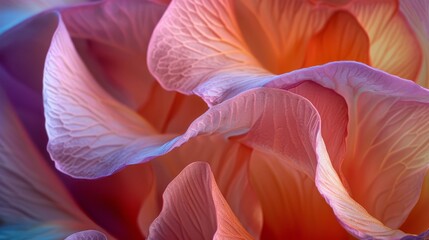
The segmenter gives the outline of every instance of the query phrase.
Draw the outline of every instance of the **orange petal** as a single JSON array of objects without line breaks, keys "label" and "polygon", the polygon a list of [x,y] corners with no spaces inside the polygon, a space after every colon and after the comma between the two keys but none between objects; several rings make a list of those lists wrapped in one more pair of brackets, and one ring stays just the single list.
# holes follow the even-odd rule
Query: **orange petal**
[{"label": "orange petal", "polygon": [[429,215],[427,214],[429,211],[429,174],[427,171],[423,184],[421,193],[419,199],[417,203],[411,212],[407,219],[401,227],[402,230],[412,233],[417,234],[421,233],[429,229]]},{"label": "orange petal", "polygon": [[370,64],[369,51],[369,40],[365,31],[351,14],[345,11],[336,11],[329,19],[322,30],[314,36],[312,38],[309,42],[304,66],[312,66],[340,60],[352,60],[368,64]]},{"label": "orange petal", "polygon": [[[405,220],[418,199],[423,179],[427,171],[428,163],[426,156],[429,150],[428,146],[429,136],[427,129],[427,121],[429,110],[428,91],[413,83],[357,63],[342,63],[338,62],[319,67],[315,67],[294,72],[273,80],[269,86],[274,87],[287,88],[287,85],[293,86],[302,81],[311,80],[325,87],[332,89],[344,98],[348,106],[349,117],[346,160],[343,167],[344,175],[348,183],[350,192],[348,194],[338,177],[333,175],[330,164],[318,164],[318,188],[328,201],[340,219],[352,234],[363,237],[367,233],[382,237],[405,236],[397,230]],[[320,154],[323,161],[327,156]],[[371,224],[365,225],[363,219]]]},{"label": "orange petal", "polygon": [[428,17],[429,13],[429,2],[424,0],[400,0],[399,3],[400,10],[411,27],[415,34],[419,42],[422,52],[423,57],[422,61],[422,65],[417,79],[417,83],[425,87],[429,87],[429,21]]},{"label": "orange petal", "polygon": [[320,194],[317,189],[313,180],[301,172],[284,164],[279,158],[256,151],[254,150],[250,164],[251,182],[257,193],[262,205],[264,217],[264,226],[261,239],[346,239],[350,236],[341,226],[337,220],[332,210]]},{"label": "orange petal", "polygon": [[371,65],[382,70],[394,75],[407,79],[415,80],[420,70],[422,58],[421,49],[415,35],[411,30],[402,16],[398,12],[398,6],[397,1],[393,0],[381,1],[363,0],[365,1],[356,1],[347,8],[356,18],[368,35],[370,42],[370,51]]}]

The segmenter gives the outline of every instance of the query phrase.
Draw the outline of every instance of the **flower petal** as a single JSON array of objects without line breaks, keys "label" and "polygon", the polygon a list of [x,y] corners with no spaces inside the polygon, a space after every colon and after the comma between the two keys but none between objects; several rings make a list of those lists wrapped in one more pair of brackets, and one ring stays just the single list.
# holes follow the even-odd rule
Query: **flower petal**
[{"label": "flower petal", "polygon": [[25,238],[37,236],[44,239],[59,238],[66,236],[73,232],[81,230],[89,227],[97,229],[98,227],[82,213],[70,197],[56,175],[52,172],[50,168],[37,151],[28,137],[11,107],[2,89],[0,89],[0,101],[3,105],[0,109],[0,137],[0,222],[2,223],[0,227],[0,237],[10,237],[14,238],[19,237]]},{"label": "flower petal", "polygon": [[428,172],[423,183],[422,190],[421,194],[417,203],[411,212],[407,219],[401,227],[405,231],[415,233],[419,233],[425,231],[429,229],[429,217],[427,213],[429,210],[429,172]]},{"label": "flower petal", "polygon": [[288,89],[290,91],[304,97],[312,103],[320,116],[322,128],[322,135],[328,151],[330,158],[335,169],[340,173],[341,166],[344,159],[346,148],[347,126],[348,120],[348,109],[345,100],[333,90],[325,88],[313,82],[308,81],[302,83],[295,87]]},{"label": "flower petal", "polygon": [[251,149],[233,140],[226,139],[222,136],[199,136],[190,140],[178,148],[165,155],[152,160],[151,163],[154,167],[154,171],[157,178],[157,187],[160,194],[164,193],[165,188],[185,167],[193,162],[205,160],[210,166],[219,188],[232,210],[246,230],[253,238],[258,239],[262,228],[262,212],[260,204],[250,184],[248,171]]},{"label": "flower petal", "polygon": [[371,65],[377,68],[402,78],[415,80],[417,76],[422,62],[421,49],[417,41],[416,37],[413,33],[403,17],[398,12],[398,4],[396,0],[379,1],[366,0],[362,1],[354,1],[348,9],[357,19],[367,33],[370,40],[370,49]]},{"label": "flower petal", "polygon": [[149,234],[149,239],[252,239],[252,237],[246,232],[232,212],[222,195],[217,186],[213,175],[208,164],[196,162],[190,165],[181,172],[169,185],[164,193],[164,206],[158,218],[152,223]]},{"label": "flower petal", "polygon": [[[429,149],[427,143],[429,136],[425,130],[427,123],[426,119],[429,113],[428,91],[415,84],[370,68],[358,63],[334,63],[323,66],[307,69],[284,75],[270,83],[271,87],[287,88],[303,81],[310,80],[333,90],[346,99],[349,111],[348,137],[347,142],[348,147],[343,169],[354,200],[358,202],[372,215],[390,227],[397,228],[402,224],[417,201],[421,190],[421,185],[429,164],[424,157]],[[335,208],[335,202],[329,199],[330,204]],[[327,181],[333,184],[333,179]],[[339,218],[344,221],[336,212]]]},{"label": "flower petal", "polygon": [[275,75],[304,67],[339,60],[354,60],[368,63],[387,72],[409,79],[415,79],[421,66],[421,51],[416,39],[406,22],[398,12],[396,1],[352,1],[346,4],[333,4],[308,1],[282,1],[278,0],[260,1],[203,1],[176,0],[172,2],[154,32],[148,51],[148,61],[149,69],[164,88],[188,94],[194,93],[200,96],[210,105],[216,104],[243,91],[260,86]]},{"label": "flower petal", "polygon": [[400,0],[399,3],[400,10],[416,35],[419,41],[423,56],[422,63],[419,74],[417,78],[417,83],[425,87],[429,87],[429,39],[429,3],[424,0]]},{"label": "flower petal", "polygon": [[107,238],[103,233],[93,230],[85,230],[87,231],[83,231],[75,233],[64,239],[66,240],[107,240]]},{"label": "flower petal", "polygon": [[[201,0],[195,1],[180,0],[172,2],[160,22],[155,29],[148,50],[148,63],[149,69],[165,89],[178,91],[187,94],[195,92],[199,95],[206,90],[211,92],[205,94],[217,98],[218,93],[227,90],[221,86],[217,87],[203,88],[199,90],[194,90],[200,85],[214,77],[216,78],[215,82],[227,81],[233,76],[237,83],[243,86],[251,85],[252,81],[260,78],[262,79],[271,74],[261,68],[260,64],[254,59],[243,38],[239,33],[239,28],[234,20],[233,1],[205,1]],[[250,79],[239,77],[243,72],[254,73],[255,79]]]},{"label": "flower petal", "polygon": [[153,29],[164,12],[166,5],[152,2],[147,0],[139,1],[128,0],[120,1],[107,0],[94,3],[61,10],[61,14],[67,28],[77,44],[77,49],[85,63],[96,79],[105,89],[119,100],[136,110],[149,99],[151,87],[156,83],[148,71],[146,61],[146,51]]},{"label": "flower petal", "polygon": [[[149,149],[155,146],[161,146],[173,136],[159,135],[153,127],[134,112],[115,100],[98,85],[78,56],[65,27],[61,20],[52,40],[52,42],[46,61],[44,80],[44,96],[46,125],[49,138],[48,150],[57,164],[58,169],[76,177],[87,177],[91,178],[109,175],[125,165],[124,160],[136,164],[145,153],[140,150],[145,148]],[[100,162],[100,157],[106,160]]]},{"label": "flower petal", "polygon": [[264,153],[257,151],[253,151],[249,170],[251,174],[251,183],[257,193],[262,205],[264,217],[264,225],[261,239],[346,239],[350,237],[348,233],[343,229],[337,220],[332,210],[317,190],[313,179],[302,172],[284,163],[280,158]]}]

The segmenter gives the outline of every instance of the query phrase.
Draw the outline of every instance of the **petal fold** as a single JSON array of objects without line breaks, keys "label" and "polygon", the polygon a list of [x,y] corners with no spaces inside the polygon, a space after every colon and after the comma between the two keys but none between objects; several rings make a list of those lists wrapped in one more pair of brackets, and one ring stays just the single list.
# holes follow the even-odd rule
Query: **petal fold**
[{"label": "petal fold", "polygon": [[164,206],[158,218],[152,223],[149,234],[149,239],[249,239],[253,239],[244,229],[229,207],[218,188],[213,175],[208,164],[197,162],[191,164],[180,173],[169,185],[164,193]]},{"label": "petal fold", "polygon": [[[60,21],[51,44],[46,61],[44,79],[44,99],[46,126],[49,138],[48,150],[54,160],[57,160],[57,168],[76,177],[86,177],[93,178],[97,176],[106,176],[123,167],[125,159],[131,163],[137,163],[145,152],[139,151],[145,148],[149,149],[155,146],[161,146],[172,136],[160,136],[152,126],[130,109],[114,99],[98,85],[79,57],[72,43],[64,24]],[[103,157],[105,161],[99,161]]]},{"label": "petal fold", "polygon": [[[346,180],[344,184],[348,185],[350,193],[353,197],[355,204],[359,203],[370,214],[391,228],[396,229],[404,222],[413,207],[416,203],[421,190],[422,183],[429,164],[425,156],[429,150],[427,143],[429,136],[425,130],[427,123],[426,119],[429,113],[428,96],[428,91],[411,82],[370,68],[364,65],[357,63],[338,62],[302,70],[283,75],[266,86],[288,89],[300,82],[309,80],[333,90],[344,98],[348,107],[349,118],[346,156],[342,170]],[[343,201],[345,197],[342,192],[336,204],[330,197],[326,198],[338,215],[335,204],[345,205],[347,201]],[[336,196],[322,190],[320,176],[318,186],[322,194]],[[333,178],[326,173],[326,177],[331,179],[325,183],[334,184]],[[337,188],[344,183],[337,182]]]},{"label": "petal fold", "polygon": [[155,82],[147,68],[146,55],[148,44],[154,28],[164,12],[166,5],[146,0],[140,1],[127,0],[118,2],[109,0],[63,9],[61,11],[63,20],[76,44],[77,49],[83,60],[102,87],[119,100],[133,109],[137,109],[148,100],[152,88]]}]

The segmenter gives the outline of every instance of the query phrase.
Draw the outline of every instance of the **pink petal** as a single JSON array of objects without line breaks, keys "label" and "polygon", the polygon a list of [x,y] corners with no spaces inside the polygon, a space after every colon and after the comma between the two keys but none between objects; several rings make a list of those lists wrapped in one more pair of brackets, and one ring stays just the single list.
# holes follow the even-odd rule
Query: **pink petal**
[{"label": "pink petal", "polygon": [[108,0],[100,2],[64,9],[61,12],[64,22],[75,41],[79,53],[91,72],[105,89],[119,100],[134,109],[138,109],[143,104],[147,102],[152,88],[155,83],[146,66],[146,54],[148,43],[154,28],[166,8],[165,4],[155,3],[147,0],[139,1],[126,0],[121,2]]},{"label": "pink petal", "polygon": [[8,234],[12,238],[21,237],[25,239],[31,237],[37,237],[44,238],[50,236],[64,237],[73,232],[89,228],[99,228],[82,213],[66,191],[64,187],[33,145],[11,107],[2,89],[0,89],[0,99],[2,106],[0,109],[0,137],[0,220],[3,224],[0,227],[1,235],[7,238]]},{"label": "pink petal", "polygon": [[416,35],[420,45],[423,57],[422,64],[419,74],[417,78],[417,83],[425,87],[429,87],[429,45],[428,43],[429,39],[429,3],[424,0],[400,0],[399,3],[400,10]]},{"label": "pink petal", "polygon": [[164,205],[160,215],[151,226],[148,239],[248,239],[252,239],[250,235],[246,232],[232,212],[222,195],[217,186],[213,175],[208,164],[202,163],[193,163],[183,170],[169,185],[164,193]]},{"label": "pink petal", "polygon": [[321,118],[322,134],[325,143],[331,160],[334,167],[337,171],[341,173],[340,169],[345,155],[346,145],[345,143],[347,134],[348,110],[345,100],[333,90],[325,88],[313,82],[308,81],[302,83],[295,87],[288,89],[290,91],[304,97],[311,102],[317,111]]},{"label": "pink petal", "polygon": [[[251,149],[233,140],[228,140],[221,136],[198,136],[170,152],[151,161],[151,163],[154,167],[154,171],[157,178],[157,190],[160,194],[164,192],[165,188],[185,167],[193,162],[204,160],[210,165],[218,186],[228,204],[243,226],[246,230],[253,238],[259,239],[262,228],[262,212],[260,204],[250,184],[248,171]],[[141,217],[147,215],[142,212]]]},{"label": "pink petal", "polygon": [[[350,121],[348,127],[347,151],[343,169],[348,184],[354,201],[358,202],[372,215],[390,227],[397,228],[402,224],[417,201],[421,190],[421,185],[428,167],[428,162],[424,157],[428,150],[426,128],[428,110],[428,91],[412,83],[370,68],[358,63],[334,63],[323,66],[307,69],[284,75],[270,83],[270,87],[287,88],[293,86],[302,81],[311,80],[327,88],[332,89],[344,98],[348,105]],[[333,208],[340,220],[347,221],[346,216],[356,215],[343,210],[345,204],[352,206],[351,199],[345,201],[347,194],[338,192],[334,194],[332,184],[338,188],[343,184],[337,179],[333,178],[327,167],[323,164],[319,164],[318,188]],[[373,232],[373,228],[360,229],[356,235],[363,237],[365,233],[378,234],[385,230],[380,229]],[[353,224],[344,223],[353,229]],[[327,180],[320,176],[326,174]],[[354,206],[355,210],[362,208]]]},{"label": "pink petal", "polygon": [[[236,83],[242,86],[252,85],[253,80],[262,79],[271,74],[264,70],[245,45],[245,41],[239,33],[239,27],[234,19],[233,2],[229,1],[192,1],[181,0],[172,2],[154,32],[148,50],[148,63],[149,69],[165,89],[178,91],[185,94],[195,93],[199,95],[206,94],[205,100],[212,104],[219,94],[230,88],[222,83],[233,77]],[[255,74],[254,79],[243,78],[244,72]],[[211,86],[201,86],[205,83]],[[212,78],[216,78],[212,81],[208,81]]]},{"label": "pink petal", "polygon": [[87,231],[83,231],[75,233],[64,239],[66,240],[107,240],[107,238],[103,233],[93,230],[85,230]]},{"label": "pink petal", "polygon": [[[60,20],[47,56],[44,79],[44,97],[46,122],[49,139],[48,149],[52,157],[56,162],[58,169],[76,177],[84,177],[91,178],[109,175],[125,165],[124,160],[131,164],[144,160],[152,148],[159,148],[173,136],[158,135],[155,129],[137,114],[115,100],[98,85],[78,56],[65,27]],[[146,152],[139,151],[146,148]]]}]

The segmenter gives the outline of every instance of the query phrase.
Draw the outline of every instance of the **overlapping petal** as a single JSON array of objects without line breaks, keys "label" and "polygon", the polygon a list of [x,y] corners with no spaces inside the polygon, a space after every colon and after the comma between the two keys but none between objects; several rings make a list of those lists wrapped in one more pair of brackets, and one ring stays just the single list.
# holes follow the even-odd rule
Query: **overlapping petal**
[{"label": "overlapping petal", "polygon": [[147,68],[146,57],[147,46],[153,30],[164,12],[167,5],[148,0],[140,1],[118,1],[107,0],[84,5],[62,9],[61,14],[80,55],[91,72],[103,88],[120,101],[136,110],[149,100],[152,89],[157,85]]},{"label": "overlapping petal", "polygon": [[[50,139],[48,148],[54,160],[58,160],[57,165],[59,169],[77,177],[85,176],[90,178],[109,175],[125,165],[123,161],[129,161],[129,163],[136,163],[154,155],[150,155],[150,151],[163,151],[162,145],[172,136],[159,135],[153,127],[133,111],[117,101],[99,86],[79,57],[61,20],[56,31],[46,60],[44,80],[44,91],[45,113],[48,135]],[[99,161],[102,156],[106,161]]]},{"label": "overlapping petal", "polygon": [[[189,140],[181,146],[164,155],[154,159],[150,162],[153,167],[156,178],[157,190],[159,196],[164,192],[167,185],[188,165],[194,162],[204,161],[209,164],[215,178],[220,191],[243,226],[255,240],[260,238],[263,222],[263,213],[258,199],[250,183],[249,170],[249,162],[251,157],[252,149],[241,144],[233,139],[227,139],[220,135],[211,135],[207,136],[199,136]],[[140,216],[143,217],[147,215],[143,211]]]},{"label": "overlapping petal", "polygon": [[149,234],[149,239],[253,239],[242,226],[229,207],[216,184],[214,177],[207,163],[196,162],[185,168],[169,185],[163,195],[164,200],[163,209],[157,219],[152,223]]},{"label": "overlapping petal", "polygon": [[258,86],[274,75],[305,67],[340,60],[352,60],[361,61],[404,78],[415,79],[421,66],[421,50],[416,38],[406,22],[398,12],[395,1],[354,1],[347,4],[328,4],[324,1],[218,1],[202,0],[196,1],[178,0],[172,2],[156,28],[149,47],[148,58],[149,69],[165,88],[188,94],[194,93],[200,96],[210,104],[216,104],[244,90]]},{"label": "overlapping petal", "polygon": [[[394,228],[399,228],[404,221],[419,198],[423,181],[429,165],[428,161],[425,157],[429,149],[427,142],[429,138],[426,119],[429,113],[428,96],[428,91],[408,81],[370,68],[364,65],[356,63],[334,63],[323,66],[302,70],[283,75],[266,86],[288,88],[300,82],[310,80],[322,86],[333,90],[344,98],[347,104],[349,118],[346,155],[342,170],[346,179],[345,183],[349,188],[350,195],[372,215],[388,226]],[[335,202],[325,195],[336,212]],[[345,204],[344,199],[338,199],[338,204]],[[324,194],[319,184],[319,190]],[[326,174],[329,179],[334,179]]]}]

